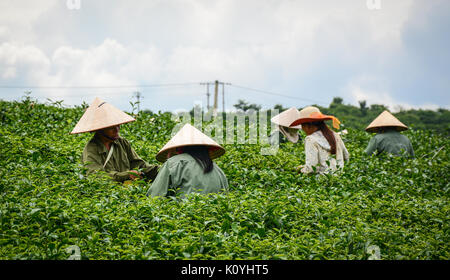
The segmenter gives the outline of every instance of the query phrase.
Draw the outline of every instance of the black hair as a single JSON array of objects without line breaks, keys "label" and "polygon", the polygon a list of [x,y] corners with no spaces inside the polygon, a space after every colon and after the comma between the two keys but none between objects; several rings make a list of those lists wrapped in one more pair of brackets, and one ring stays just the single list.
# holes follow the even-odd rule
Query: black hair
[{"label": "black hair", "polygon": [[379,127],[376,132],[379,133],[384,133],[390,131],[396,130],[397,132],[397,127],[393,126],[387,126],[383,127]]},{"label": "black hair", "polygon": [[213,162],[210,157],[207,146],[186,146],[182,148],[183,152],[187,153],[193,157],[200,165],[203,169],[205,174],[211,172],[213,168]]}]

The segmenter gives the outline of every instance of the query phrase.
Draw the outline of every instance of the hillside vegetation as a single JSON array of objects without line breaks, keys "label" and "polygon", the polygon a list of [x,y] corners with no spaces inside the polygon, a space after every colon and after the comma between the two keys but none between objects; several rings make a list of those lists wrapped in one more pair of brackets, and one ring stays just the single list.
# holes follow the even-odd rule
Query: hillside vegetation
[{"label": "hillside vegetation", "polygon": [[[350,125],[345,126],[349,132],[343,139],[351,156],[343,171],[337,175],[309,176],[297,174],[294,169],[305,159],[303,145],[283,144],[275,156],[261,156],[259,144],[225,144],[226,154],[215,161],[228,177],[230,190],[227,194],[201,195],[189,195],[186,199],[170,198],[150,198],[145,195],[150,183],[140,180],[125,184],[115,183],[105,176],[85,176],[85,170],[80,162],[81,152],[92,134],[68,135],[83,113],[83,107],[65,108],[56,104],[40,104],[27,97],[20,101],[8,102],[0,101],[0,259],[69,259],[74,252],[70,248],[77,246],[81,259],[365,259],[373,257],[367,248],[379,247],[381,259],[450,259],[449,218],[449,139],[434,131],[413,128],[403,133],[411,139],[416,155],[415,160],[389,156],[369,157],[363,153],[371,135]],[[121,135],[130,141],[138,154],[150,163],[157,163],[155,155],[168,140],[175,124],[169,113],[140,112],[137,116],[137,121],[121,126]],[[346,125],[347,118],[339,115],[337,110],[335,115]]]}]

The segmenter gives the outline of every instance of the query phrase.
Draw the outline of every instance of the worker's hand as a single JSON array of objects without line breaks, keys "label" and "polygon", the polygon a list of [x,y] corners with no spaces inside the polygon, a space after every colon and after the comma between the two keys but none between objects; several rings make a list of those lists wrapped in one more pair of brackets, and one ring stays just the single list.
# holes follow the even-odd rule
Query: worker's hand
[{"label": "worker's hand", "polygon": [[301,170],[304,166],[305,165],[300,165],[296,167],[296,171],[298,172],[301,172]]},{"label": "worker's hand", "polygon": [[142,175],[146,180],[154,180],[156,177],[158,173],[158,167],[157,165],[153,165],[144,169]]},{"label": "worker's hand", "polygon": [[[142,178],[141,173],[135,170],[131,170],[129,171],[130,175],[129,173],[130,179],[132,179],[133,180]],[[131,174],[132,173],[134,174]]]}]

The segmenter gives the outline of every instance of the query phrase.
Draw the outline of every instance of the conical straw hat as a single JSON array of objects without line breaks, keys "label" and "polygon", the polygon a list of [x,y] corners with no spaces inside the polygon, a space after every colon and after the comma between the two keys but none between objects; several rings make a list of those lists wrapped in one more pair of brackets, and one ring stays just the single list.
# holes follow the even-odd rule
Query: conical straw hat
[{"label": "conical straw hat", "polygon": [[300,129],[302,125],[291,127],[290,126],[293,122],[299,118],[299,111],[294,107],[290,108],[277,115],[272,118],[271,121],[272,122],[280,126],[288,127],[298,129]]},{"label": "conical straw hat", "polygon": [[222,147],[209,137],[190,124],[185,124],[159,152],[156,156],[156,159],[161,162],[165,162],[167,159],[167,154],[172,151],[179,147],[188,146],[207,146],[209,149],[209,154],[211,159],[213,159],[222,156],[225,152],[224,148]]},{"label": "conical straw hat", "polygon": [[74,128],[70,134],[74,134],[94,131],[105,128],[126,123],[130,122],[135,121],[135,119],[117,108],[110,104],[105,102],[97,97],[87,109]]},{"label": "conical straw hat", "polygon": [[401,122],[394,116],[389,112],[386,110],[380,114],[375,120],[373,120],[365,130],[369,132],[377,132],[379,128],[386,127],[395,127],[397,131],[401,131],[406,130],[409,128]]},{"label": "conical straw hat", "polygon": [[336,117],[330,115],[326,115],[322,114],[318,108],[313,106],[308,106],[299,111],[299,115],[298,119],[294,121],[291,125],[292,128],[292,126],[296,126],[300,124],[319,121],[330,120],[332,120],[334,129],[338,129],[339,128],[340,122]]}]

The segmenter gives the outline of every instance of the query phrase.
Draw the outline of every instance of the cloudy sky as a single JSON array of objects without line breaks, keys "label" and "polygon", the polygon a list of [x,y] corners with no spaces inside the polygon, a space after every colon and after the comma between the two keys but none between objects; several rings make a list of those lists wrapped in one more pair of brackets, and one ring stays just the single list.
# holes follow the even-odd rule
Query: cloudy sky
[{"label": "cloudy sky", "polygon": [[[313,1],[299,0],[108,0],[0,0],[0,98],[4,100],[20,100],[26,91],[32,90],[32,96],[43,102],[62,100],[69,106],[91,101],[98,96],[124,110],[130,111],[134,92],[139,91],[143,97],[140,109],[164,110],[191,109],[195,102],[206,106],[206,86],[199,83],[218,81],[232,84],[225,86],[225,107],[230,110],[239,98],[269,108],[278,103],[286,107],[302,107],[315,103],[326,107],[335,96],[343,97],[345,103],[357,105],[359,100],[366,100],[368,104],[384,104],[394,111],[398,108],[450,108],[450,0],[317,0]],[[220,87],[219,106],[222,107],[222,87]]]}]

